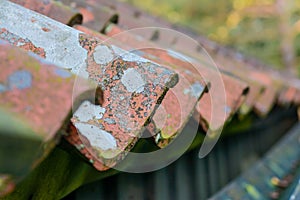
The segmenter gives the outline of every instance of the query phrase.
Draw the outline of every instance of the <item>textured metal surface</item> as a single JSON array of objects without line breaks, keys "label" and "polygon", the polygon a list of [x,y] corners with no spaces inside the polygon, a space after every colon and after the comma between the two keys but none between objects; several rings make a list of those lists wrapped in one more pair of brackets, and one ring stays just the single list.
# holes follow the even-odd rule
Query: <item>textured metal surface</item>
[{"label": "textured metal surface", "polygon": [[224,189],[210,199],[224,199],[228,198],[233,199],[267,199],[271,198],[278,199],[279,197],[279,192],[277,196],[274,192],[279,189],[286,188],[291,181],[288,175],[294,168],[295,163],[299,163],[300,154],[299,147],[300,126],[297,123],[289,132],[276,146],[272,148],[262,160],[256,163],[256,164],[227,186]]},{"label": "textured metal surface", "polygon": [[72,7],[65,6],[62,4],[52,0],[43,1],[39,0],[11,0],[11,1],[29,9],[37,12],[47,16],[62,23],[72,26],[76,24],[81,24],[82,22],[82,15],[77,11],[71,8]]}]

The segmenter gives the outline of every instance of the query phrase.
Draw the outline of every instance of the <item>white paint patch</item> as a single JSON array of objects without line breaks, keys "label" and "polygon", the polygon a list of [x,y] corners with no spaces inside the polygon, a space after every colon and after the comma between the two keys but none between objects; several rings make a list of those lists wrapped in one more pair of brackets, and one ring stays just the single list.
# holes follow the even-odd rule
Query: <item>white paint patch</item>
[{"label": "white paint patch", "polygon": [[114,137],[109,133],[103,130],[96,126],[88,124],[80,123],[76,123],[75,126],[81,134],[87,138],[92,146],[103,150],[114,149],[118,148],[117,147],[117,143]]},{"label": "white paint patch", "polygon": [[167,52],[169,55],[177,59],[181,60],[185,62],[189,62],[192,63],[193,61],[193,59],[176,51],[174,51],[170,49],[168,49]]},{"label": "white paint patch", "polygon": [[152,62],[150,61],[149,60],[144,58],[137,55],[124,50],[116,46],[112,45],[112,48],[115,53],[116,54],[120,56],[121,56],[124,61],[135,62]]},{"label": "white paint patch", "polygon": [[[36,47],[40,47],[44,49],[46,53],[46,59],[61,67],[71,69],[73,73],[77,74],[80,69],[82,68],[86,69],[86,65],[85,61],[87,57],[87,50],[81,47],[79,43],[79,35],[81,32],[74,29],[56,21],[45,16],[24,8],[11,2],[7,1],[0,0],[0,20],[1,18],[0,28],[5,28],[10,32],[17,35],[22,38],[30,40]],[[51,31],[46,32],[41,29],[46,27],[50,27]],[[32,19],[37,20],[32,23]]]},{"label": "white paint patch", "polygon": [[94,105],[88,101],[84,101],[79,107],[76,111],[73,116],[77,118],[80,122],[87,122],[90,120],[96,119],[97,120],[102,119],[104,112],[105,114],[106,109],[100,106],[96,105]]},{"label": "white paint patch", "polygon": [[112,61],[114,57],[112,52],[107,46],[103,45],[99,45],[95,48],[95,52],[93,54],[94,59],[97,64],[100,64],[105,65]]},{"label": "white paint patch", "polygon": [[132,68],[130,68],[125,71],[124,70],[124,74],[121,79],[122,84],[124,85],[129,92],[135,92],[139,93],[143,91],[144,89],[144,85],[146,84],[144,80],[137,70]]}]

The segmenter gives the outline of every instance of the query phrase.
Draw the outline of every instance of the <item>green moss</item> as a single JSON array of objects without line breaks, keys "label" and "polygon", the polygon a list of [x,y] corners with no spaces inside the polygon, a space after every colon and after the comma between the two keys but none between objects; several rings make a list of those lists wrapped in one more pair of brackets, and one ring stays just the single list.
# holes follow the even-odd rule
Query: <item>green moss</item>
[{"label": "green moss", "polygon": [[46,159],[33,171],[22,181],[18,184],[14,192],[4,198],[6,200],[12,200],[19,199],[17,200],[28,199],[41,199],[45,200],[50,199],[60,199],[68,194],[80,186],[86,183],[100,179],[112,175],[118,172],[114,170],[110,170],[103,172],[99,172],[94,169],[91,165],[84,161],[78,156],[74,154],[67,152],[60,148],[56,147]]}]

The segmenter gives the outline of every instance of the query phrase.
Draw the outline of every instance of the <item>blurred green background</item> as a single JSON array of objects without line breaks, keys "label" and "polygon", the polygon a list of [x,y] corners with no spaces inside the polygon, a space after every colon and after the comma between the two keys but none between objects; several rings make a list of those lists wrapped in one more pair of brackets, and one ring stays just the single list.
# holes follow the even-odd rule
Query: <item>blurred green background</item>
[{"label": "blurred green background", "polygon": [[213,40],[234,48],[247,55],[257,57],[266,63],[280,69],[285,68],[293,72],[299,71],[300,65],[300,0],[207,0],[124,0],[148,12],[166,19],[174,23],[184,25],[189,27]]}]

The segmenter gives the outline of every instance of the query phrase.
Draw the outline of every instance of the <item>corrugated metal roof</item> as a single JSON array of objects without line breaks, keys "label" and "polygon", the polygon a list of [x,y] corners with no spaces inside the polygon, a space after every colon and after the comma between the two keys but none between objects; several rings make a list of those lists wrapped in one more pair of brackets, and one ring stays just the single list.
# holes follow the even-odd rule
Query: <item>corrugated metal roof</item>
[{"label": "corrugated metal roof", "polygon": [[[227,186],[221,191],[210,199],[228,199],[226,198],[235,199],[279,199],[282,189],[286,188],[291,184],[293,171],[297,170],[297,166],[299,166],[300,160],[299,161],[300,155],[299,146],[300,128],[299,124],[292,128],[287,135],[276,145],[270,150],[264,158],[259,161],[250,169],[245,172],[239,177]],[[291,195],[290,197],[292,200],[293,198]]]},{"label": "corrugated metal roof", "polygon": [[[0,19],[0,39],[29,52],[37,64],[31,67],[35,69],[40,66],[38,73],[32,70],[22,59],[29,59],[27,54],[5,44],[1,44],[0,53],[4,59],[2,65],[10,64],[11,68],[5,67],[5,71],[0,76],[0,94],[5,113],[21,113],[21,119],[25,118],[34,134],[38,134],[50,140],[63,128],[65,137],[97,170],[106,170],[115,165],[132,149],[146,126],[152,134],[157,145],[162,148],[171,143],[181,132],[192,116],[198,121],[204,130],[218,131],[237,114],[244,116],[253,111],[261,117],[266,117],[277,103],[282,106],[300,105],[300,81],[294,77],[268,68],[260,63],[210,41],[204,37],[195,34],[186,29],[174,26],[168,22],[153,17],[121,2],[102,0],[75,1],[67,0],[52,1],[22,0],[13,0],[16,4],[1,0]],[[164,31],[158,28],[142,29],[131,32],[125,32],[126,29],[143,27],[152,26],[177,29],[191,37],[194,41],[173,31]],[[81,87],[90,79],[99,86]],[[56,71],[57,78],[53,81],[48,70],[52,68]],[[220,70],[217,70],[205,51],[206,49]],[[18,54],[7,54],[7,49],[11,49]],[[33,78],[39,80],[40,86],[34,85]],[[72,105],[74,114],[68,118]],[[70,72],[82,78],[76,80]],[[74,88],[79,90],[76,94],[72,93]],[[25,104],[30,104],[31,108],[24,108]],[[17,92],[11,90],[15,87],[19,88]],[[205,48],[199,48],[198,41]],[[94,95],[94,99],[85,97]],[[72,98],[76,99],[74,107]],[[32,92],[28,95],[29,86]],[[54,97],[56,104],[51,103]],[[44,65],[52,65],[48,69]],[[88,91],[90,95],[83,95]]]},{"label": "corrugated metal roof", "polygon": [[[197,159],[198,150],[194,150],[184,155],[179,159],[167,167],[154,172],[139,174],[124,173],[88,184],[80,188],[65,198],[65,200],[72,199],[78,200],[87,198],[98,199],[122,199],[126,198],[139,199],[172,200],[191,199],[208,199],[225,186],[243,171],[251,169],[259,158],[269,151],[270,145],[274,145],[279,137],[292,132],[287,130],[284,124],[289,123],[293,124],[295,122],[288,122],[295,113],[295,109],[290,109],[283,112],[279,109],[272,112],[272,118],[261,119],[257,118],[254,126],[244,132],[240,132],[240,134],[222,138],[208,156],[203,159]],[[280,157],[290,150],[285,150],[277,156],[281,163],[291,163],[296,157],[299,152],[298,150],[291,155],[283,157]],[[279,165],[271,169],[282,170],[284,176],[289,173],[285,165]],[[246,196],[245,192],[236,193],[232,190],[229,194],[238,199],[244,199],[237,196],[239,195]],[[269,193],[277,188],[272,186],[273,189],[265,192],[267,200]],[[110,191],[111,185],[114,185],[114,192]],[[261,176],[262,181],[269,181]],[[267,125],[276,124],[276,126],[265,126]],[[259,188],[260,184],[254,185]]]}]

